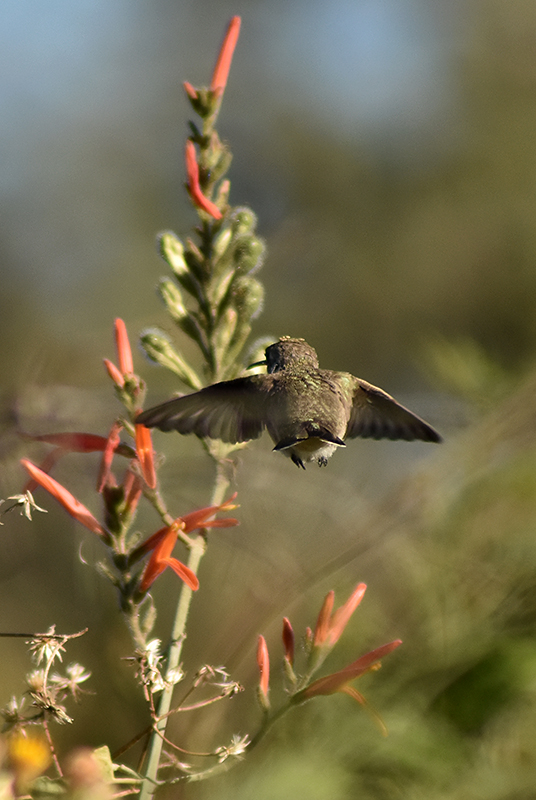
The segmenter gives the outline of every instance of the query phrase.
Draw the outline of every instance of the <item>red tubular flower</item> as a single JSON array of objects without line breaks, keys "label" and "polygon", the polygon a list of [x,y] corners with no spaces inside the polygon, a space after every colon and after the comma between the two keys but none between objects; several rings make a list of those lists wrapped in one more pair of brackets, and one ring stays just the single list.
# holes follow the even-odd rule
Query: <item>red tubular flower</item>
[{"label": "red tubular flower", "polygon": [[328,635],[331,616],[334,603],[334,592],[332,589],[326,596],[318,617],[314,632],[313,645],[316,647],[323,645]]},{"label": "red tubular flower", "polygon": [[231,20],[227,29],[217,60],[213,73],[210,88],[215,93],[223,94],[227,81],[234,51],[239,35],[241,23],[241,16],[234,16]]},{"label": "red tubular flower", "polygon": [[[44,472],[48,474],[59,459],[66,452],[60,447],[56,447],[49,453],[47,455],[40,465],[40,469]],[[38,485],[35,480],[31,479],[25,484],[23,491],[33,492]]]},{"label": "red tubular flower", "polygon": [[289,620],[285,617],[283,621],[282,639],[285,652],[285,658],[291,666],[293,666],[294,660],[294,649],[295,645],[293,628]]},{"label": "red tubular flower", "polygon": [[103,451],[107,443],[106,437],[88,433],[67,432],[61,433],[30,436],[32,440],[46,443],[54,445],[64,450],[84,453],[98,451]]},{"label": "red tubular flower", "polygon": [[[54,445],[63,452],[74,452],[83,453],[96,452],[100,451],[104,452],[109,445],[110,437],[106,437],[99,435],[89,433],[67,432],[51,434],[33,436],[25,435],[26,438],[36,441]],[[135,453],[131,446],[121,442],[117,438],[114,451],[123,456],[130,458],[134,457]]]},{"label": "red tubular flower", "polygon": [[193,85],[186,81],[182,83],[186,93],[191,100],[197,100],[198,96],[198,92],[197,91]]},{"label": "red tubular flower", "polygon": [[347,686],[351,681],[371,670],[376,669],[380,666],[380,660],[386,655],[402,644],[401,640],[395,640],[371,651],[340,671],[316,680],[307,687],[295,695],[296,702],[301,702],[316,696],[333,694],[337,692],[345,692],[362,703],[362,697],[353,687]]},{"label": "red tubular flower", "polygon": [[331,590],[326,597],[318,618],[315,630],[313,643],[314,647],[318,647],[325,646],[331,649],[339,639],[348,623],[350,618],[362,599],[366,590],[366,584],[359,583],[347,601],[332,614],[334,599],[334,594]]},{"label": "red tubular flower", "polygon": [[365,583],[359,583],[347,601],[335,611],[331,618],[329,630],[326,642],[330,647],[334,646],[342,634],[352,615],[355,610],[360,603],[367,588]]},{"label": "red tubular flower", "polygon": [[239,521],[234,518],[215,519],[211,520],[209,518],[219,511],[232,509],[238,507],[231,503],[236,496],[236,492],[231,498],[220,505],[208,507],[192,512],[176,519],[171,526],[166,526],[155,533],[142,543],[132,552],[131,557],[132,561],[135,562],[151,551],[154,550],[165,536],[169,527],[174,527],[175,531],[180,530],[187,534],[193,530],[198,528],[227,527],[238,525]]},{"label": "red tubular flower", "polygon": [[105,445],[97,482],[97,492],[102,493],[104,486],[109,483],[111,474],[111,467],[113,456],[120,441],[120,432],[123,426],[120,422],[116,421],[113,425]]},{"label": "red tubular flower", "polygon": [[199,169],[195,146],[191,140],[187,140],[186,144],[185,155],[187,175],[187,184],[188,190],[195,205],[210,214],[214,219],[222,219],[222,213],[218,207],[212,201],[205,197],[201,189],[199,179]]},{"label": "red tubular flower", "polygon": [[65,509],[70,515],[91,531],[103,537],[107,538],[107,534],[89,510],[81,503],[66,489],[60,484],[27,459],[21,459],[21,463],[36,483],[50,493]]},{"label": "red tubular flower", "polygon": [[105,367],[110,377],[119,388],[123,388],[125,384],[125,377],[134,374],[132,353],[125,324],[121,318],[116,318],[114,325],[115,340],[119,363],[119,369],[108,359],[103,359]]},{"label": "red tubular flower", "polygon": [[116,366],[108,359],[104,358],[103,362],[108,373],[111,378],[114,382],[119,388],[123,388],[125,383],[124,377]]},{"label": "red tubular flower", "polygon": [[[24,438],[56,446],[53,450],[49,453],[41,463],[39,469],[48,474],[59,458],[69,452],[86,453],[100,451],[104,452],[109,445],[109,438],[89,433],[63,432],[61,433],[40,435],[34,436],[24,435]],[[134,457],[134,452],[130,446],[120,442],[118,437],[114,447],[115,452],[127,457]],[[34,491],[37,484],[32,478],[25,486],[25,491]]]},{"label": "red tubular flower", "polygon": [[231,498],[220,505],[208,507],[192,512],[182,517],[178,517],[171,525],[160,529],[141,544],[132,552],[131,557],[132,564],[152,550],[150,559],[142,575],[140,586],[142,592],[147,591],[157,577],[168,567],[174,570],[187,584],[194,591],[199,587],[198,579],[192,571],[176,559],[170,557],[178,536],[178,532],[182,531],[186,534],[197,528],[230,527],[239,524],[235,518],[210,519],[217,511],[228,510],[236,507],[232,502],[236,496],[236,492]]},{"label": "red tubular flower", "polygon": [[152,445],[150,429],[140,424],[135,424],[136,446],[136,450],[142,473],[147,486],[154,489],[156,485],[156,476],[154,464],[154,453]]},{"label": "red tubular flower", "polygon": [[184,532],[188,534],[193,530],[216,527],[231,527],[239,524],[238,520],[234,518],[216,519],[210,520],[213,515],[219,511],[225,511],[232,510],[239,507],[233,502],[237,496],[236,491],[229,499],[222,504],[203,508],[187,514],[180,518],[184,524]]},{"label": "red tubular flower", "polygon": [[195,592],[199,587],[199,582],[195,573],[177,559],[170,556],[176,543],[178,531],[182,526],[182,521],[177,520],[170,526],[162,529],[152,536],[146,543],[153,542],[153,551],[150,559],[146,566],[141,578],[139,588],[141,592],[146,592],[164,570],[169,567]]},{"label": "red tubular flower", "polygon": [[121,318],[116,318],[114,325],[115,325],[115,335],[119,364],[119,369],[123,376],[130,375],[134,373],[132,354],[125,323]]},{"label": "red tubular flower", "polygon": [[264,704],[267,705],[269,688],[269,675],[270,669],[268,648],[265,640],[263,636],[259,635],[258,639],[257,654],[257,663],[259,668],[260,676],[259,690],[262,702],[264,699]]},{"label": "red tubular flower", "polygon": [[132,514],[136,508],[143,491],[143,481],[129,469],[126,473],[123,483],[123,487],[125,498],[125,513]]}]

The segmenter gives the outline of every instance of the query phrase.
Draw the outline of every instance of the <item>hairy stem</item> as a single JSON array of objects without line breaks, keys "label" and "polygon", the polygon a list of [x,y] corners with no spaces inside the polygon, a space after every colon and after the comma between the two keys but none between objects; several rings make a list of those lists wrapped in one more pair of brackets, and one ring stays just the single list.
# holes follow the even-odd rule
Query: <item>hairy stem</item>
[{"label": "hairy stem", "polygon": [[[169,717],[174,686],[172,685],[163,690],[158,706],[157,712],[158,720],[155,725],[150,739],[144,779],[140,793],[140,800],[150,800],[157,789],[157,776],[163,744],[163,739]],[[180,593],[171,635],[171,641],[168,651],[166,667],[166,672],[176,669],[179,665],[184,641],[186,637],[186,626],[193,592],[187,585],[183,583]],[[217,505],[221,504],[229,485],[224,466],[220,460],[216,465],[216,476],[211,505]],[[197,575],[200,562],[206,550],[207,543],[204,535],[200,534],[192,541],[187,566]]]}]

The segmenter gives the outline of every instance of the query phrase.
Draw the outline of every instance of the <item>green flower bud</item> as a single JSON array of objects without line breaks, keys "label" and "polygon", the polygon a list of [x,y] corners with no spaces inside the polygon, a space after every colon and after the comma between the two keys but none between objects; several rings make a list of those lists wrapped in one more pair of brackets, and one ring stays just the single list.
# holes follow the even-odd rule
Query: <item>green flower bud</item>
[{"label": "green flower bud", "polygon": [[225,178],[220,184],[217,190],[216,198],[216,203],[219,208],[225,209],[224,214],[226,213],[229,201],[229,197],[231,185],[229,180]]},{"label": "green flower bud", "polygon": [[189,238],[186,240],[186,248],[184,252],[184,258],[188,267],[198,280],[202,280],[207,277],[207,263],[205,258],[195,243]]},{"label": "green flower bud", "polygon": [[261,268],[264,262],[266,247],[264,241],[249,234],[235,238],[234,245],[233,259],[236,269],[246,274],[256,272]]},{"label": "green flower bud", "polygon": [[171,279],[162,278],[158,286],[158,291],[163,300],[172,319],[180,328],[184,332],[193,340],[200,345],[201,349],[205,352],[205,342],[202,330],[194,314],[187,310],[182,301],[182,296],[180,290]]},{"label": "green flower bud", "polygon": [[212,184],[218,181],[229,170],[232,160],[232,154],[218,139],[215,143],[213,139],[212,157],[208,159],[208,166],[210,173],[210,180]]},{"label": "green flower bud", "polygon": [[239,358],[240,354],[251,331],[251,326],[247,320],[237,315],[237,323],[232,337],[227,349],[226,358],[226,364],[233,365]]},{"label": "green flower bud", "polygon": [[205,118],[214,112],[214,96],[210,89],[204,87],[196,88],[196,96],[187,93],[188,98],[194,110],[200,117]]},{"label": "green flower bud", "polygon": [[172,280],[168,278],[162,278],[159,283],[157,289],[160,296],[164,302],[170,315],[175,322],[178,322],[188,315],[188,312],[184,305],[180,290]]},{"label": "green flower bud", "polygon": [[248,320],[253,319],[261,313],[264,299],[264,285],[255,279],[248,276],[240,276],[235,279],[232,291],[234,305],[237,310],[240,317]]},{"label": "green flower bud", "polygon": [[189,314],[180,320],[176,321],[181,330],[190,338],[198,344],[202,351],[206,359],[207,357],[207,350],[206,346],[205,333],[198,321],[197,316],[193,313],[187,313]]},{"label": "green flower bud", "polygon": [[214,240],[212,249],[213,257],[215,261],[221,258],[221,257],[227,249],[231,241],[233,233],[229,227],[222,230]]},{"label": "green flower bud", "polygon": [[182,296],[180,290],[171,279],[163,278],[158,285],[158,291],[165,304],[170,315],[173,320],[180,328],[185,333],[193,340],[200,345],[201,349],[206,352],[204,336],[195,315],[187,310],[182,300]]},{"label": "green flower bud", "polygon": [[233,233],[236,235],[240,235],[248,233],[252,233],[255,229],[257,224],[257,218],[253,211],[247,207],[236,207],[231,216],[231,222]]},{"label": "green flower bud", "polygon": [[207,292],[211,305],[214,310],[218,309],[228,291],[229,287],[235,276],[234,271],[229,271],[218,277],[213,280]]},{"label": "green flower bud", "polygon": [[184,247],[178,236],[177,238],[173,232],[165,231],[158,235],[157,240],[159,251],[164,260],[166,261],[177,276],[182,275],[188,272],[188,267],[184,258]]},{"label": "green flower bud", "polygon": [[215,331],[214,342],[215,349],[218,362],[224,361],[227,350],[235,331],[238,319],[238,315],[235,309],[228,307],[222,316]]},{"label": "green flower bud", "polygon": [[144,332],[140,338],[140,343],[149,359],[172,371],[188,386],[196,391],[202,388],[202,383],[195,371],[175,349],[166,335],[157,329],[152,329]]},{"label": "green flower bud", "polygon": [[169,231],[163,231],[157,238],[159,253],[171,268],[181,286],[191,295],[197,299],[201,296],[201,290],[198,282],[191,272],[186,260],[184,247],[182,243],[175,234]]}]

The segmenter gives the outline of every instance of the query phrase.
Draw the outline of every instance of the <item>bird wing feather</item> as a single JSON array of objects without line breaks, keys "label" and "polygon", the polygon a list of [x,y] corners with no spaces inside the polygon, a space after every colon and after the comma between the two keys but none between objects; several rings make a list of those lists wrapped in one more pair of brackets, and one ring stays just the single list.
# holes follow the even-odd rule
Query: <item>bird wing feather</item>
[{"label": "bird wing feather", "polygon": [[[267,395],[266,376],[251,376],[214,384],[192,394],[173,399],[142,412],[135,421],[149,427],[155,427],[163,431],[177,430],[181,434],[193,433],[203,438],[219,439],[230,444],[258,438],[264,429],[266,399]],[[256,378],[264,378],[262,382]]]},{"label": "bird wing feather", "polygon": [[410,441],[417,439],[430,442],[441,442],[441,437],[429,424],[400,404],[391,396],[379,388],[360,379],[355,379],[356,383],[353,398],[353,405],[345,436],[347,438],[357,437],[378,439],[385,438],[393,440],[400,439]]}]

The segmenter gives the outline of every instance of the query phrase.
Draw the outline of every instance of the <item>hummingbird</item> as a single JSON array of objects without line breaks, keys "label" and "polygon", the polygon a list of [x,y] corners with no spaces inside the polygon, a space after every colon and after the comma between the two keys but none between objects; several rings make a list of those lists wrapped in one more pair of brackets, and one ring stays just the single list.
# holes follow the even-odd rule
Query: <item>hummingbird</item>
[{"label": "hummingbird", "polygon": [[320,369],[316,350],[303,339],[284,336],[265,350],[265,359],[248,367],[267,366],[267,374],[256,374],[210,385],[192,394],[177,397],[144,411],[136,417],[136,423],[166,431],[175,430],[182,434],[194,433],[201,438],[219,439],[228,443],[237,443],[259,438],[265,427],[276,446],[272,450],[288,455],[297,467],[305,469],[305,462],[316,462],[323,467],[337,448],[344,447],[346,439],[355,437],[412,441],[441,442],[441,436],[428,424],[381,389],[349,373]]}]

